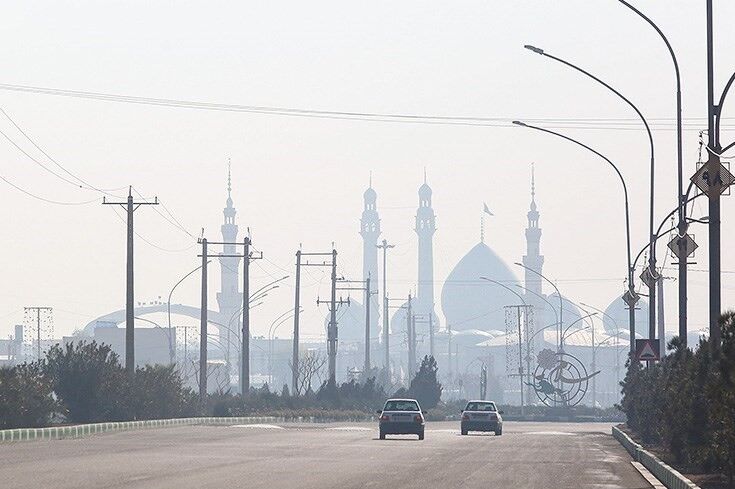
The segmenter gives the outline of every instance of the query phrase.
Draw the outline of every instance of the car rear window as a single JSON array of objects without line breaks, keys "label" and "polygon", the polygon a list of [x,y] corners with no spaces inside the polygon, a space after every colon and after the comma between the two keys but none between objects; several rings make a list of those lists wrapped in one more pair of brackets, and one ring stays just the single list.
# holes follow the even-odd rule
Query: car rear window
[{"label": "car rear window", "polygon": [[386,402],[384,409],[384,411],[410,411],[414,412],[419,410],[418,404],[414,401],[395,401],[391,400]]},{"label": "car rear window", "polygon": [[494,403],[470,402],[465,409],[467,411],[485,411],[494,412],[496,411],[496,407]]}]

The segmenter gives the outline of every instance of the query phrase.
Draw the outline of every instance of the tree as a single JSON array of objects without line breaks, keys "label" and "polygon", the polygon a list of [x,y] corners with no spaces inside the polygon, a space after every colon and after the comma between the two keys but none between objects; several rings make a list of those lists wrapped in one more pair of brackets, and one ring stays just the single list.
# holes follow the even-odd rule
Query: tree
[{"label": "tree", "polygon": [[100,345],[95,342],[87,343],[83,341],[76,343],[67,343],[64,348],[57,344],[50,349],[43,363],[43,373],[50,382],[55,393],[64,406],[66,415],[69,421],[82,423],[130,419],[130,390],[125,371],[121,366],[117,355],[106,345]]},{"label": "tree", "polygon": [[[321,382],[323,368],[326,363],[327,359],[321,352],[315,351],[307,351],[300,356],[297,374],[297,384],[296,389],[293,395],[304,395],[313,391],[312,387],[315,382]],[[293,372],[294,367],[289,361],[289,366]]]},{"label": "tree", "polygon": [[437,363],[433,356],[426,355],[422,360],[420,368],[412,380],[408,390],[409,395],[419,401],[422,408],[429,409],[436,407],[440,400],[442,392],[442,386],[437,380],[437,374],[438,368]]},{"label": "tree", "polygon": [[53,398],[51,382],[42,374],[41,365],[37,362],[32,363],[0,368],[0,429],[6,429],[22,427],[42,427],[48,424],[52,416],[58,412],[59,408],[58,402]]},{"label": "tree", "polygon": [[129,394],[131,401],[131,411],[135,419],[163,419],[195,415],[198,396],[189,388],[183,386],[183,381],[173,365],[147,365],[144,367],[136,369],[133,386]]}]

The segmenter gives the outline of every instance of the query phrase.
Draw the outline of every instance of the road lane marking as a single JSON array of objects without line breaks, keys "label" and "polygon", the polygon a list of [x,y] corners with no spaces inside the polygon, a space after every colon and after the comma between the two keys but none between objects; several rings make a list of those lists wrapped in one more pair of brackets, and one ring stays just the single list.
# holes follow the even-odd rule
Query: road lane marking
[{"label": "road lane marking", "polygon": [[366,427],[350,426],[342,426],[338,427],[333,427],[327,428],[327,430],[338,431],[358,431],[362,432],[367,431],[376,431],[375,429]]},{"label": "road lane marking", "polygon": [[280,426],[268,424],[241,424],[239,425],[233,425],[230,427],[237,428],[256,428],[265,429],[280,430],[284,430],[285,428]]},{"label": "road lane marking", "polygon": [[528,435],[544,435],[565,436],[573,436],[576,434],[575,433],[556,431],[538,431],[534,432],[522,432],[523,434]]}]

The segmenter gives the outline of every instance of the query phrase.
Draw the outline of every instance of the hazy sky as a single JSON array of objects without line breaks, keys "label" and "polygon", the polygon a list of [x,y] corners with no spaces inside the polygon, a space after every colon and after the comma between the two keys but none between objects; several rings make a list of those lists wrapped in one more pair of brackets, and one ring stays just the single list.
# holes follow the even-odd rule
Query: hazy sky
[{"label": "hazy sky", "polygon": [[[675,206],[674,78],[668,52],[651,28],[615,0],[298,2],[4,1],[0,26],[0,82],[173,99],[328,110],[509,118],[624,119],[613,128],[562,129],[603,152],[619,164],[630,185],[634,249],[639,250],[647,238],[648,149],[646,136],[631,110],[605,90],[567,68],[522,49],[528,42],[583,66],[627,94],[657,126],[657,221]],[[398,245],[391,255],[389,289],[394,296],[407,294],[416,279],[416,237],[412,226],[424,167],[433,190],[438,229],[435,238],[435,278],[440,284],[457,261],[477,242],[483,200],[497,215],[486,222],[486,241],[510,264],[524,254],[531,161],[536,163],[537,199],[541,213],[544,272],[571,298],[603,307],[623,290],[625,271],[622,194],[613,172],[595,157],[550,136],[514,127],[478,127],[333,120],[170,108],[0,91],[0,106],[59,163],[100,188],[119,188],[131,184],[147,196],[157,195],[192,234],[218,239],[225,197],[227,159],[232,158],[233,195],[242,232],[249,225],[255,244],[268,258],[253,268],[254,286],[293,270],[294,254],[300,242],[306,251],[327,251],[335,241],[342,273],[358,279],[362,268],[359,222],[363,194],[372,170],[384,237]],[[28,305],[53,305],[57,335],[68,334],[97,316],[124,307],[125,229],[110,207],[98,203],[76,206],[54,205],[34,200],[0,181],[3,216],[3,279],[0,283],[0,335],[6,338]],[[684,157],[686,178],[696,169],[698,132],[706,117],[705,13],[703,1],[636,1],[668,34],[682,66],[685,125]],[[165,299],[173,283],[199,263],[194,240],[146,207],[136,212],[136,230],[159,249],[136,239],[136,300]],[[17,185],[44,198],[70,202],[100,198],[96,193],[76,189],[42,170],[4,139],[0,139],[0,174]],[[734,34],[727,21],[735,16],[735,3],[716,1],[716,81],[720,89],[735,67]],[[706,227],[694,226],[700,248],[690,280],[691,328],[706,326],[707,273]],[[317,294],[328,295],[328,276],[312,269],[305,277],[303,329],[310,335],[321,335],[324,310],[314,305]],[[264,334],[273,318],[293,305],[291,280],[253,312],[255,334]],[[732,197],[723,199],[723,270],[735,272],[735,256],[727,251],[734,234]],[[176,291],[173,301],[197,305],[199,279],[194,275]],[[666,281],[667,329],[676,329],[676,282]],[[3,118],[0,128],[27,151],[36,150]],[[733,305],[733,272],[723,274],[723,305]],[[723,142],[735,138],[734,124],[727,124]],[[735,100],[725,106],[725,117],[735,117]],[[209,278],[213,285],[220,281],[218,264]],[[706,205],[699,205],[694,215],[707,214]]]}]

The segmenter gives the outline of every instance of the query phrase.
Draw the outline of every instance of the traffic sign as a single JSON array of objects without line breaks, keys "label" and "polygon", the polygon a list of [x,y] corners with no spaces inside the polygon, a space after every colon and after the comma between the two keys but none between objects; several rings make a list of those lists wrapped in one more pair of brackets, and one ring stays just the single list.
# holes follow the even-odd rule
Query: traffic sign
[{"label": "traffic sign", "polygon": [[691,177],[691,181],[704,193],[709,197],[714,195],[721,194],[731,185],[735,182],[735,176],[720,162],[718,166],[714,171],[710,170],[710,164],[705,164]]},{"label": "traffic sign", "polygon": [[641,279],[649,288],[655,286],[656,282],[660,277],[658,273],[651,273],[650,267],[646,267],[640,276]]},{"label": "traffic sign", "polygon": [[629,307],[634,307],[635,305],[639,300],[641,296],[634,291],[628,290],[623,294],[622,299]]},{"label": "traffic sign", "polygon": [[685,236],[679,237],[678,235],[671,240],[668,244],[668,246],[677,257],[680,260],[684,260],[692,254],[699,247],[689,233],[684,235]]},{"label": "traffic sign", "polygon": [[659,349],[660,339],[636,339],[636,360],[641,361],[656,361],[660,360],[660,347]]}]

